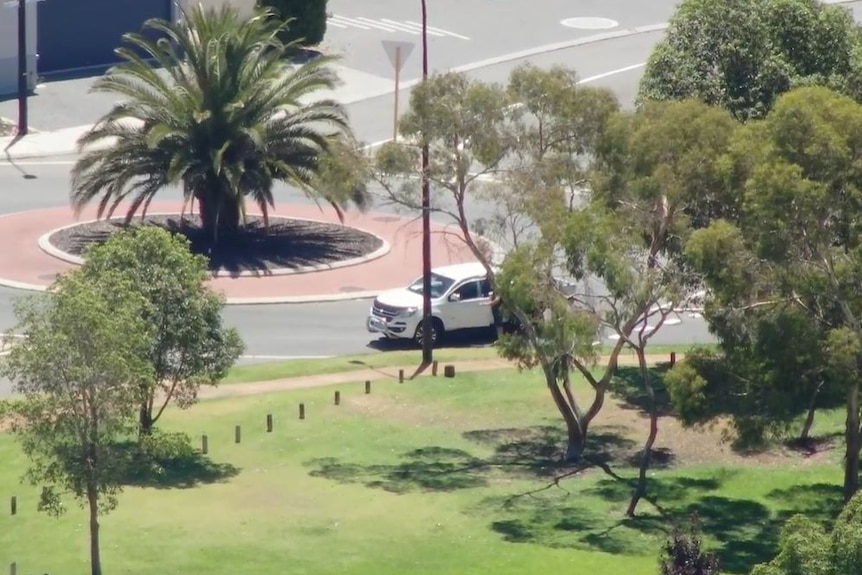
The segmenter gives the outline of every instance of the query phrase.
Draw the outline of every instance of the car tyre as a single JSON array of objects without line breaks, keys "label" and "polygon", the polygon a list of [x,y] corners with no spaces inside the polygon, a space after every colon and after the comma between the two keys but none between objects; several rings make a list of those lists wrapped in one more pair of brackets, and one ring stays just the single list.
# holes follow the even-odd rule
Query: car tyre
[{"label": "car tyre", "polygon": [[[442,322],[437,318],[432,318],[430,334],[431,338],[432,347],[436,347],[440,342],[444,332],[444,328]],[[414,340],[419,346],[423,346],[424,332],[424,321],[417,326],[414,336]]]}]

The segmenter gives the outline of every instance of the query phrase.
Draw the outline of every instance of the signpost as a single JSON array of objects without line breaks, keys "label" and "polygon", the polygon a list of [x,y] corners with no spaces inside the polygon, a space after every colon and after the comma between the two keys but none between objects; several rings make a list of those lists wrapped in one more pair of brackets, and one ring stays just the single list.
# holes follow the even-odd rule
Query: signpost
[{"label": "signpost", "polygon": [[42,0],[8,0],[2,3],[3,8],[13,8],[17,6],[17,85],[18,111],[17,136],[25,136],[28,132],[28,94],[29,90],[28,83],[27,58],[27,19],[26,6]]},{"label": "signpost", "polygon": [[414,43],[402,41],[389,41],[385,40],[381,43],[394,69],[394,109],[393,142],[397,141],[398,131],[399,105],[400,79],[400,74],[405,62],[409,57],[414,47]]}]

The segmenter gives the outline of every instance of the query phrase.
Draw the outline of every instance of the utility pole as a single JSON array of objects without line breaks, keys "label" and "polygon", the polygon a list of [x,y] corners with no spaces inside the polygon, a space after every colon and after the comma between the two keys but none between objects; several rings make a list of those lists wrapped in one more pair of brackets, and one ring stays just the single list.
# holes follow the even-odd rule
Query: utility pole
[{"label": "utility pole", "polygon": [[18,31],[17,35],[18,43],[18,117],[17,134],[19,137],[28,134],[28,89],[27,66],[27,48],[26,29],[27,25],[26,10],[26,0],[18,0]]},{"label": "utility pole", "polygon": [[[430,235],[430,183],[428,171],[429,167],[429,145],[423,133],[422,162],[422,235],[423,284],[423,321],[422,362],[426,366],[431,364],[433,360],[433,343],[430,336],[433,324],[431,313],[431,258]],[[421,0],[422,14],[422,82],[426,81],[428,77],[427,11],[426,0]]]}]

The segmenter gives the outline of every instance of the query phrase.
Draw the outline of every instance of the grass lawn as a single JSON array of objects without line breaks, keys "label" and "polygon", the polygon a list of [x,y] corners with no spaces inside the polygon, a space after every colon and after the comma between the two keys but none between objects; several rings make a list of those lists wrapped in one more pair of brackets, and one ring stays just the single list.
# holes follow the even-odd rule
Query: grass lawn
[{"label": "grass lawn", "polygon": [[[208,435],[210,455],[178,471],[167,470],[152,486],[127,487],[116,511],[102,519],[105,573],[210,575],[252,572],[257,575],[310,574],[401,575],[405,574],[514,575],[545,572],[587,572],[591,575],[655,575],[658,548],[673,522],[696,512],[723,561],[723,573],[748,573],[752,564],[772,557],[780,520],[797,511],[828,518],[840,504],[840,453],[828,449],[806,458],[788,450],[744,458],[720,443],[718,431],[684,431],[672,418],[662,418],[657,467],[651,472],[649,490],[655,504],[644,503],[636,520],[622,518],[645,422],[637,407],[637,397],[621,385],[620,395],[607,403],[592,432],[591,455],[608,463],[620,479],[595,468],[563,468],[553,463],[562,445],[561,426],[538,376],[506,370],[396,383],[376,382],[371,395],[364,395],[360,385],[307,389],[295,392],[206,401],[188,411],[169,411],[162,427],[187,432],[198,446],[202,432]],[[0,434],[0,496],[4,501],[0,521],[0,567],[17,561],[19,573],[73,574],[86,572],[88,542],[85,514],[72,504],[59,521],[36,512],[37,491],[17,481],[26,464],[11,436]],[[19,514],[10,517],[6,501],[17,494]],[[265,415],[274,414],[275,432],[265,433]],[[299,401],[306,405],[307,418],[301,422],[296,415]],[[242,425],[242,444],[234,444],[235,425]],[[333,390],[341,391],[341,406],[333,406]],[[565,473],[572,474],[555,486],[553,478]]]},{"label": "grass lawn", "polygon": [[[270,380],[372,369],[418,365],[421,361],[421,350],[416,349],[361,354],[353,356],[341,356],[324,359],[295,360],[259,363],[235,366],[224,380],[224,384],[244,383]],[[477,346],[473,347],[452,347],[435,350],[433,357],[441,363],[460,361],[478,361],[498,359],[499,355],[493,346]],[[690,346],[684,345],[678,346],[648,346],[649,354],[668,354],[673,351],[681,354]],[[630,351],[626,350],[622,354],[629,355]]]}]

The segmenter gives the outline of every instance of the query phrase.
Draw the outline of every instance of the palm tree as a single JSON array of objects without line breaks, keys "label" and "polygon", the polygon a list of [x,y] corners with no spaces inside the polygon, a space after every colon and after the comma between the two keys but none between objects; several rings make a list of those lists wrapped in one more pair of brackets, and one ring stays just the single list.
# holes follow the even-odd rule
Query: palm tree
[{"label": "palm tree", "polygon": [[366,197],[361,181],[349,189],[341,182],[327,182],[329,151],[352,141],[345,111],[337,102],[328,99],[310,100],[317,91],[335,88],[339,80],[325,56],[294,67],[284,62],[285,45],[277,39],[282,26],[265,11],[245,19],[233,8],[205,9],[198,5],[185,13],[177,24],[155,18],[144,23],[144,32],[124,35],[126,45],[116,50],[122,61],[94,84],[93,91],[112,93],[124,98],[77,142],[82,155],[73,169],[71,200],[76,213],[98,198],[98,217],[110,217],[120,205],[127,201],[126,223],[140,211],[143,218],[151,201],[164,187],[181,183],[186,203],[197,201],[203,227],[216,239],[235,232],[245,220],[247,198],[259,207],[266,223],[273,202],[273,182],[284,181],[298,187],[316,201],[323,200],[333,205],[342,218],[341,208],[352,202],[362,205]]}]

